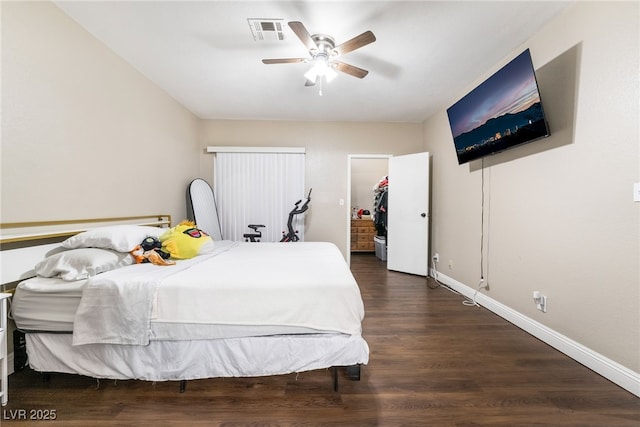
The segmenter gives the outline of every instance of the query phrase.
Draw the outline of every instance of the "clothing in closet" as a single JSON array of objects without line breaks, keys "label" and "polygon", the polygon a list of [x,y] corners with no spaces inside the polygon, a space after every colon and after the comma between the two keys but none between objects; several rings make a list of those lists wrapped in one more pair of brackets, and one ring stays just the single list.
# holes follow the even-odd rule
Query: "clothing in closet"
[{"label": "clothing in closet", "polygon": [[374,222],[376,229],[377,235],[386,237],[387,233],[388,191],[388,176],[384,176],[373,188],[374,196]]}]

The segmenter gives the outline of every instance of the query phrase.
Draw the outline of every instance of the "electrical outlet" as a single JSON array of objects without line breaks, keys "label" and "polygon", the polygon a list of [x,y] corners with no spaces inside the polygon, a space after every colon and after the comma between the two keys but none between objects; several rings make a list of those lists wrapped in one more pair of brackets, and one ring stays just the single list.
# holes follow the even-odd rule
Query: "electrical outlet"
[{"label": "electrical outlet", "polygon": [[437,252],[434,256],[433,254],[433,258],[432,256],[434,262],[437,263],[439,262],[439,255]]},{"label": "electrical outlet", "polygon": [[547,312],[547,297],[543,295],[540,302],[537,306],[538,310],[539,310],[545,313]]},{"label": "electrical outlet", "polygon": [[536,308],[541,311],[545,313],[547,312],[547,296],[543,295],[540,291],[534,291],[533,294],[533,299],[536,305]]},{"label": "electrical outlet", "polygon": [[449,270],[453,270],[453,266],[454,266],[453,260],[449,260],[448,265]]}]

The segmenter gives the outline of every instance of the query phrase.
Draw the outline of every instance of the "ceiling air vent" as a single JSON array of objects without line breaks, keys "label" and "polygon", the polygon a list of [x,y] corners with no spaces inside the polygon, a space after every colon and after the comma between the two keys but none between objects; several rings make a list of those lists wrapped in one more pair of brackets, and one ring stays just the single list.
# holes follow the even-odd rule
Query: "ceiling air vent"
[{"label": "ceiling air vent", "polygon": [[284,40],[283,25],[284,19],[247,19],[255,41],[280,41]]}]

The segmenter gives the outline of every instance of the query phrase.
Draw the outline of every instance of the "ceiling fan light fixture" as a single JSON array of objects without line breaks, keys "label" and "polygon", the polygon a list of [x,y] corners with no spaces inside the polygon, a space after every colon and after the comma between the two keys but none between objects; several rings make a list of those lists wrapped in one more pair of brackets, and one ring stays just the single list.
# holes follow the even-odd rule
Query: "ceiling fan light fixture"
[{"label": "ceiling fan light fixture", "polygon": [[326,70],[325,74],[325,78],[327,82],[330,82],[336,78],[338,74],[331,65]]},{"label": "ceiling fan light fixture", "polygon": [[328,63],[326,56],[322,55],[318,55],[313,61],[313,65],[311,69],[304,75],[306,79],[314,83],[316,82],[318,78],[324,76],[327,82],[331,81],[337,76],[337,72],[334,69],[332,65]]},{"label": "ceiling fan light fixture", "polygon": [[315,66],[313,66],[310,70],[305,73],[304,76],[307,80],[315,84],[318,77],[318,73]]}]

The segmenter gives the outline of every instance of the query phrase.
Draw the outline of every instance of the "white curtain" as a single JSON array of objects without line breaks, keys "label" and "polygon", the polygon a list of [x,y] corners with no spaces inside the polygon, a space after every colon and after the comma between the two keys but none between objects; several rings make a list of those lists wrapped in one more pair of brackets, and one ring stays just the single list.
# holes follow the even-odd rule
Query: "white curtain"
[{"label": "white curtain", "polygon": [[[288,153],[216,152],[214,163],[214,187],[222,230],[222,234],[226,240],[242,241],[243,234],[254,232],[246,226],[250,224],[261,224],[266,226],[261,229],[263,242],[279,241],[287,227],[288,214],[294,207],[294,203],[306,197],[305,191],[304,172],[305,157],[304,153]],[[302,241],[304,237],[304,214],[295,217],[293,224]]]}]

